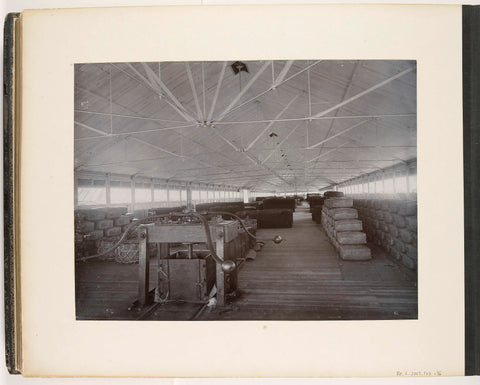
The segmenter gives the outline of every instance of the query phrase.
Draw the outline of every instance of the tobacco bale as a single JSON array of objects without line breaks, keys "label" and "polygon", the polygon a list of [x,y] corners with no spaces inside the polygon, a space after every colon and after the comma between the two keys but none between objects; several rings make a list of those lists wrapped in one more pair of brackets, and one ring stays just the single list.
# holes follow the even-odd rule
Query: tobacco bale
[{"label": "tobacco bale", "polygon": [[339,251],[340,257],[344,260],[361,261],[368,260],[372,258],[370,248],[364,245],[339,245]]},{"label": "tobacco bale", "polygon": [[340,220],[334,221],[334,229],[339,232],[344,231],[361,231],[363,230],[362,221],[353,219],[348,219],[344,220]]},{"label": "tobacco bale", "polygon": [[413,242],[415,238],[413,233],[410,231],[406,229],[400,229],[399,233],[400,239],[404,242],[408,244]]},{"label": "tobacco bale", "polygon": [[121,226],[130,224],[131,218],[130,216],[122,215],[119,217],[114,219],[114,226]]},{"label": "tobacco bale", "polygon": [[128,211],[127,207],[112,207],[104,209],[105,213],[105,218],[108,219],[114,219],[119,217],[122,215],[127,213]]},{"label": "tobacco bale", "polygon": [[342,197],[340,198],[330,198],[325,200],[324,204],[329,208],[349,208],[353,207],[353,200],[350,198]]},{"label": "tobacco bale", "polygon": [[355,232],[338,232],[336,236],[338,243],[343,244],[351,245],[364,244],[366,243],[366,234],[363,232],[353,231]]},{"label": "tobacco bale", "polygon": [[78,243],[83,241],[84,239],[83,234],[76,232],[75,233],[75,243]]},{"label": "tobacco bale", "polygon": [[387,224],[388,228],[388,231],[391,236],[395,238],[398,237],[399,233],[398,229],[395,225],[391,224]]},{"label": "tobacco bale", "polygon": [[404,228],[406,225],[405,217],[401,215],[397,214],[393,214],[393,223],[399,228]]},{"label": "tobacco bale", "polygon": [[114,227],[104,230],[104,236],[106,237],[110,237],[119,236],[122,234],[122,230],[121,227]]},{"label": "tobacco bale", "polygon": [[383,232],[388,233],[389,231],[389,227],[387,223],[383,221],[379,221],[380,223],[380,228]]},{"label": "tobacco bale", "polygon": [[328,191],[324,193],[324,197],[326,198],[339,197],[343,197],[344,195],[344,193],[340,191]]},{"label": "tobacco bale", "polygon": [[393,223],[393,216],[390,212],[386,211],[384,211],[383,214],[383,220],[388,223]]},{"label": "tobacco bale", "polygon": [[401,257],[402,264],[406,266],[406,267],[410,269],[415,270],[417,266],[417,261],[411,258],[407,255],[406,254],[402,254]]},{"label": "tobacco bale", "polygon": [[403,201],[398,204],[398,211],[397,209],[398,214],[402,215],[403,216],[409,216],[416,215],[417,213],[417,202],[415,201]]},{"label": "tobacco bale", "polygon": [[292,227],[293,223],[293,215],[292,210],[286,209],[268,209],[258,211],[257,222],[258,228],[288,228]]},{"label": "tobacco bale", "polygon": [[103,230],[96,230],[94,231],[89,233],[84,236],[85,239],[88,240],[97,240],[103,238],[104,234]]},{"label": "tobacco bale", "polygon": [[394,246],[398,251],[402,253],[406,252],[406,244],[399,239],[397,238],[395,239],[394,240]]},{"label": "tobacco bale", "polygon": [[295,211],[295,206],[296,206],[294,198],[286,198],[276,197],[274,198],[268,198],[263,201],[263,209],[289,209],[293,211]]},{"label": "tobacco bale", "polygon": [[331,209],[328,209],[328,215],[335,220],[350,219],[357,219],[358,217],[358,213],[356,209],[352,208],[335,208]]},{"label": "tobacco bale", "polygon": [[418,247],[410,244],[406,244],[404,245],[405,253],[410,259],[417,260],[418,258]]},{"label": "tobacco bale", "polygon": [[103,219],[105,220],[100,220],[95,222],[95,228],[98,230],[102,230],[107,229],[113,227],[113,220],[109,219]]},{"label": "tobacco bale", "polygon": [[82,221],[78,223],[76,223],[75,230],[79,232],[84,234],[87,233],[94,231],[95,227],[95,223],[90,221]]},{"label": "tobacco bale", "polygon": [[103,209],[99,208],[95,209],[91,209],[83,210],[83,213],[86,220],[91,221],[97,221],[101,220],[105,218],[105,213]]},{"label": "tobacco bale", "polygon": [[412,231],[417,231],[417,215],[412,215],[414,216],[406,216],[405,218],[407,230],[408,229]]}]

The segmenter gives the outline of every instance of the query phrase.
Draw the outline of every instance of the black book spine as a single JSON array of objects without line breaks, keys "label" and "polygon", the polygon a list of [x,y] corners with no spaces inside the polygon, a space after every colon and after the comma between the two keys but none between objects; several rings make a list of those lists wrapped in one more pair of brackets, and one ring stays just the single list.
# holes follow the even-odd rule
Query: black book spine
[{"label": "black book spine", "polygon": [[465,251],[465,375],[480,375],[480,336],[479,332],[480,318],[480,287],[480,263],[480,187],[479,183],[480,169],[480,6],[463,6],[463,112],[464,156],[464,199]]},{"label": "black book spine", "polygon": [[15,146],[15,88],[16,84],[15,75],[15,38],[15,21],[20,15],[16,13],[11,13],[6,16],[4,27],[4,82],[3,86],[4,94],[3,100],[4,132],[3,140],[4,158],[4,171],[3,175],[4,187],[4,280],[5,306],[5,343],[6,365],[10,373],[18,374],[17,366],[18,366],[16,350],[16,321],[16,293],[15,274],[16,270],[15,235],[15,188],[14,184],[15,172],[14,152]]}]

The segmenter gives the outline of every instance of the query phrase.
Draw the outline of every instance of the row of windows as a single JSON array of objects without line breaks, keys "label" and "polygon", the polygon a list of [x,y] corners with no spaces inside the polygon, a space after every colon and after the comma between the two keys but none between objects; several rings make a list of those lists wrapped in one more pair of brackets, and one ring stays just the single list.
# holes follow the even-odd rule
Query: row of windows
[{"label": "row of windows", "polygon": [[399,176],[387,178],[354,183],[350,185],[338,187],[338,190],[348,194],[375,193],[413,193],[417,191],[417,174],[411,174],[409,175],[399,175]]},{"label": "row of windows", "polygon": [[[186,190],[173,189],[169,190],[165,189],[153,189],[153,198],[151,188],[135,188],[135,203],[160,202],[178,202],[176,203],[186,202],[187,194]],[[101,205],[107,203],[106,190],[105,186],[82,186],[78,188],[78,205]],[[212,190],[192,190],[192,201],[195,203],[203,203],[217,201],[225,201],[235,199],[242,199],[241,193],[234,191]],[[132,192],[131,187],[110,187],[110,204],[130,204],[132,201]]]}]

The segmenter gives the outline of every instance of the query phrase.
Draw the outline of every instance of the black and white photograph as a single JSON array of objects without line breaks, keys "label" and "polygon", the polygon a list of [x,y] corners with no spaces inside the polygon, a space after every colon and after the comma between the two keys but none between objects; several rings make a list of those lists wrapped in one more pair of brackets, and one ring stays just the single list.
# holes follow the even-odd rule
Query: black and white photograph
[{"label": "black and white photograph", "polygon": [[245,60],[236,57],[226,61],[76,63],[74,67],[74,177],[75,262],[75,318],[79,320],[219,321],[252,320],[304,321],[405,320],[418,319],[417,174],[417,64],[415,60]]}]

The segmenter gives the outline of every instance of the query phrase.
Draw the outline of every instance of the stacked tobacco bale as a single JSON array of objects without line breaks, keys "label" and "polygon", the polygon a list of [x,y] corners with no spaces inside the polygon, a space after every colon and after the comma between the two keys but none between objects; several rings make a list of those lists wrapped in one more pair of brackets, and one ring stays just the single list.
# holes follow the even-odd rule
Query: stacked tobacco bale
[{"label": "stacked tobacco bale", "polygon": [[[133,214],[127,214],[127,207],[113,207],[111,208],[104,208],[82,209],[75,210],[75,249],[77,258],[101,253],[109,249],[118,241],[128,225],[129,225],[133,218]],[[111,260],[116,258],[115,251],[100,258]]]},{"label": "stacked tobacco bale", "polygon": [[293,215],[292,210],[288,209],[265,209],[263,210],[246,210],[240,211],[236,213],[240,218],[248,218],[257,220],[257,228],[291,228],[293,225]]},{"label": "stacked tobacco bale", "polygon": [[406,266],[411,269],[416,269],[417,265],[417,203],[415,199],[408,200],[392,199],[361,199],[355,200],[354,205],[358,210],[360,217],[363,221],[368,238]]},{"label": "stacked tobacco bale", "polygon": [[325,200],[322,211],[321,221],[324,228],[331,241],[339,253],[341,258],[345,260],[367,260],[371,259],[371,251],[366,244],[366,235],[363,231],[362,222],[358,219],[358,214],[357,210],[353,208],[353,201],[351,198],[339,197],[333,197]]},{"label": "stacked tobacco bale", "polygon": [[319,224],[321,223],[321,217],[322,209],[324,202],[325,198],[321,196],[311,196],[308,201],[310,207],[310,211],[312,215],[312,220]]}]

